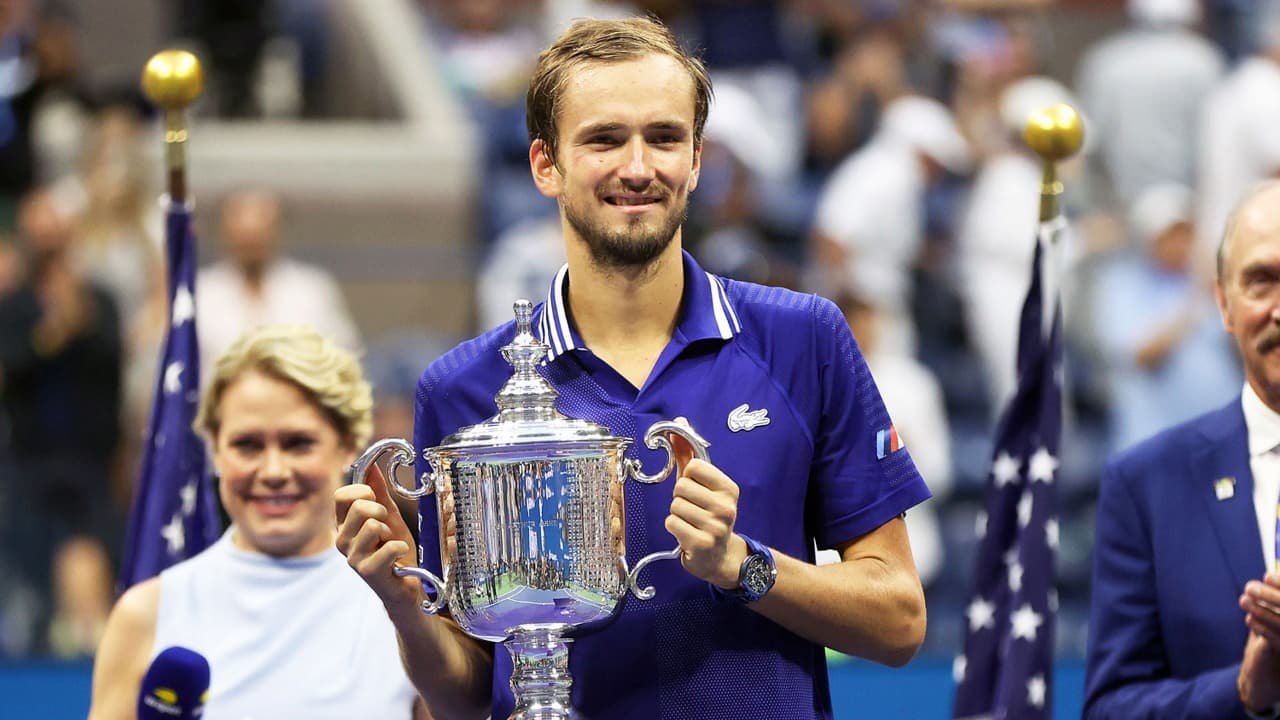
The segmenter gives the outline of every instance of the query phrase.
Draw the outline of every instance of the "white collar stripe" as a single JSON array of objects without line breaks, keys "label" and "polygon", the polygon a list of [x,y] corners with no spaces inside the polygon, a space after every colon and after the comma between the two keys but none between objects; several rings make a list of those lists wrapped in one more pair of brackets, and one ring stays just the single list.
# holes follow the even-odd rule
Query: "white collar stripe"
[{"label": "white collar stripe", "polygon": [[[557,273],[547,296],[539,326],[543,342],[549,346],[548,359],[553,360],[570,350],[582,349],[571,327],[566,306],[565,292],[568,279],[568,266],[566,263]],[[710,299],[710,308],[716,327],[716,332],[721,339],[732,339],[742,328],[739,318],[728,298],[724,285],[718,277],[704,271],[708,284]]]},{"label": "white collar stripe", "polygon": [[720,279],[713,277],[716,290],[718,291],[720,297],[724,304],[725,310],[734,329],[735,333],[741,332],[741,324],[737,316],[732,304],[727,298],[727,294]]},{"label": "white collar stripe", "polygon": [[551,346],[552,340],[548,318],[550,311],[549,307],[544,306],[544,310],[539,322],[539,334],[540,338],[548,347],[548,359],[554,358],[554,351]]},{"label": "white collar stripe", "polygon": [[559,322],[558,332],[562,335],[559,353],[565,352],[569,349],[576,349],[576,345],[573,341],[573,335],[569,322],[567,310],[564,306],[564,286],[567,278],[568,264],[566,263],[558,273],[555,282],[554,292],[556,307],[556,316]]},{"label": "white collar stripe", "polygon": [[542,323],[544,336],[542,341],[549,346],[549,357],[553,358],[563,351],[561,342],[555,331],[556,327],[555,321],[552,319],[556,312],[556,291],[559,286],[558,283],[553,283],[546,300],[542,317]]},{"label": "white collar stripe", "polygon": [[733,330],[726,317],[724,304],[721,295],[722,290],[718,282],[710,273],[706,273],[711,291],[713,312],[718,330],[722,339],[730,339],[733,335]]}]

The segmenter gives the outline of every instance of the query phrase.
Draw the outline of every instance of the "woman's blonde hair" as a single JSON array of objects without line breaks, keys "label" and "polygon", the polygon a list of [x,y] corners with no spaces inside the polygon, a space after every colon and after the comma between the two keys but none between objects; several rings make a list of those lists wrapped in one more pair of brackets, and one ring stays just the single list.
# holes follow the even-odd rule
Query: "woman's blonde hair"
[{"label": "woman's blonde hair", "polygon": [[372,391],[356,358],[313,330],[305,327],[286,325],[266,325],[247,332],[217,359],[210,379],[204,391],[194,424],[196,429],[207,434],[210,439],[216,438],[220,426],[219,405],[227,387],[245,372],[254,371],[294,385],[327,417],[342,440],[358,450],[367,444],[372,433]]}]

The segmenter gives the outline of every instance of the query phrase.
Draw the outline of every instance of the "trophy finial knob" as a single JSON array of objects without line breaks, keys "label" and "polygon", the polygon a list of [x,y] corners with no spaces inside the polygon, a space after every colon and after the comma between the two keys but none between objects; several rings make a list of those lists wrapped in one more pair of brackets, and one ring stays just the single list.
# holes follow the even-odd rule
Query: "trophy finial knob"
[{"label": "trophy finial knob", "polygon": [[1041,109],[1031,114],[1025,127],[1024,138],[1031,149],[1047,162],[1057,162],[1072,156],[1079,150],[1083,142],[1084,127],[1079,114],[1070,106],[1062,103],[1058,103]]},{"label": "trophy finial knob", "polygon": [[531,332],[531,322],[533,305],[528,299],[519,299],[513,304],[513,308],[517,325],[517,335]]},{"label": "trophy finial knob", "polygon": [[547,419],[557,416],[554,405],[558,392],[536,369],[547,358],[550,348],[531,332],[533,303],[526,299],[521,299],[512,304],[516,320],[516,334],[510,343],[501,349],[502,355],[512,367],[513,373],[494,398],[503,419]]},{"label": "trophy finial knob", "polygon": [[150,101],[166,110],[180,110],[191,104],[202,94],[204,81],[201,64],[194,54],[181,50],[165,50],[153,55],[145,65],[141,82],[142,89]]}]

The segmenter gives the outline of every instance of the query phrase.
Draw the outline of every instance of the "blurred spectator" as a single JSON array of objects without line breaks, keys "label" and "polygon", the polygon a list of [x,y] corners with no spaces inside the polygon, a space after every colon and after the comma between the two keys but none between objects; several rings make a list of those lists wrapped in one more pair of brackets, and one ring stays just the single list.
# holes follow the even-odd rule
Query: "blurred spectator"
[{"label": "blurred spectator", "polygon": [[879,342],[880,313],[875,305],[849,293],[840,293],[835,299],[852,330],[899,435],[933,494],[932,499],[912,509],[906,516],[912,554],[922,584],[927,588],[942,569],[946,554],[942,542],[935,508],[945,502],[953,487],[950,433],[940,385],[932,373],[912,356],[885,349]]},{"label": "blurred spectator", "polygon": [[1271,0],[1204,0],[1207,30],[1210,36],[1223,50],[1230,62],[1234,63],[1256,49],[1256,29],[1255,24],[1262,6]]},{"label": "blurred spectator", "polygon": [[770,133],[760,120],[759,104],[754,97],[739,88],[728,86],[717,90],[706,121],[698,189],[691,197],[689,217],[684,236],[707,271],[743,280],[764,284],[797,287],[803,252],[802,236],[766,212],[762,200],[772,186],[763,180],[777,173],[781,158],[770,150]]},{"label": "blurred spectator", "polygon": [[1196,211],[1198,244],[1197,261],[1207,262],[1215,251],[1231,209],[1256,182],[1280,173],[1280,134],[1275,131],[1274,118],[1280,117],[1280,2],[1268,2],[1260,10],[1257,26],[1259,47],[1256,53],[1244,59],[1209,96],[1204,103],[1200,144],[1199,206]]},{"label": "blurred spectator", "polygon": [[[166,307],[159,207],[146,179],[160,172],[144,158],[141,146],[142,124],[135,108],[124,103],[102,108],[92,120],[81,155],[79,171],[60,180],[53,188],[60,199],[79,209],[71,258],[78,271],[108,291],[112,296],[122,320],[123,362],[123,420],[126,428],[144,428],[150,408],[160,344],[164,327]],[[140,429],[124,437],[127,449],[141,439]]]},{"label": "blurred spectator", "polygon": [[207,96],[203,101],[217,116],[231,118],[256,117],[263,113],[255,84],[268,43],[278,34],[275,2],[258,0],[184,0],[181,4],[179,32],[197,42],[207,80]]},{"label": "blurred spectator", "polygon": [[476,292],[481,327],[494,327],[513,319],[513,303],[518,299],[528,299],[536,304],[545,299],[546,291],[557,273],[567,261],[559,215],[544,215],[520,222],[500,235],[490,249],[477,277]]},{"label": "blurred spectator", "polygon": [[555,207],[535,189],[528,172],[528,138],[524,115],[524,93],[543,40],[538,25],[535,3],[525,0],[508,4],[499,0],[418,0],[435,35],[443,59],[441,71],[447,83],[461,99],[483,142],[482,186],[486,191],[479,194],[480,238],[487,244],[518,222],[553,211]]},{"label": "blurred spectator", "polygon": [[197,329],[199,336],[202,369],[212,368],[212,362],[245,331],[263,324],[292,324],[309,326],[349,351],[360,351],[361,341],[336,279],[324,269],[281,255],[278,248],[283,209],[280,197],[268,191],[246,190],[233,193],[223,201],[219,236],[227,257],[199,271],[196,284]]},{"label": "blurred spectator", "polygon": [[867,141],[873,132],[880,113],[892,100],[912,90],[907,78],[904,57],[905,50],[887,30],[879,29],[869,32],[839,49],[832,63],[831,71],[808,91],[808,126],[810,155],[823,167],[833,165]]},{"label": "blurred spectator", "polygon": [[[106,609],[110,601],[110,582],[102,604],[55,597],[50,575],[56,549],[77,536],[99,549],[78,557],[78,571],[113,577],[103,549],[120,547],[123,514],[110,501],[109,480],[119,437],[120,332],[117,311],[109,294],[77,272],[71,260],[72,226],[49,193],[41,190],[25,197],[19,208],[19,238],[26,255],[26,273],[20,286],[0,299],[0,402],[12,423],[8,450],[13,472],[0,479],[11,502],[5,523],[20,540],[13,562],[33,582],[44,608],[53,608],[61,620],[81,628],[94,628],[104,617],[85,617],[78,610]],[[92,633],[75,635],[90,645],[76,645],[79,651],[92,651]]]},{"label": "blurred spectator", "polygon": [[821,192],[816,218],[810,258],[819,288],[829,293],[848,287],[861,296],[874,298],[885,314],[881,341],[893,351],[911,353],[914,349],[914,331],[910,318],[911,270],[923,245],[925,215],[924,198],[929,185],[942,177],[944,170],[956,173],[968,172],[971,161],[970,149],[948,110],[938,102],[919,96],[905,96],[888,105],[872,141],[844,161],[834,172]]},{"label": "blurred spectator", "polygon": [[52,571],[55,607],[49,634],[49,646],[53,655],[64,658],[87,658],[94,654],[99,644],[112,603],[114,580],[107,555],[101,543],[96,540],[83,537],[74,537],[58,547],[54,557]]},{"label": "blurred spectator", "polygon": [[39,13],[33,0],[3,0],[0,4],[0,229],[12,227],[13,214],[18,198],[31,189],[39,178],[40,160],[36,153],[36,116],[52,91],[71,81],[77,64],[72,34],[66,17]]},{"label": "blurred spectator", "polygon": [[1128,0],[1129,27],[1091,46],[1080,61],[1076,83],[1096,158],[1121,210],[1134,202],[1138,194],[1151,185],[1172,183],[1193,187],[1196,177],[1196,143],[1199,137],[1200,108],[1209,92],[1219,83],[1225,71],[1224,57],[1214,45],[1193,30],[1201,15],[1199,0]]},{"label": "blurred spectator", "polygon": [[779,181],[792,181],[800,168],[805,144],[804,117],[804,88],[800,71],[807,58],[797,56],[798,49],[789,43],[785,31],[785,3],[780,0],[689,0],[685,3],[693,25],[693,32],[718,94],[724,88],[732,88],[750,95],[758,103],[759,121],[768,133],[772,147],[763,148],[779,158],[774,170]]},{"label": "blurred spectator", "polygon": [[1040,59],[1049,34],[1043,26],[1022,15],[1014,14],[995,19],[951,18],[941,30],[945,37],[946,52],[955,62],[955,76],[951,103],[958,124],[972,144],[975,156],[980,160],[1006,151],[1010,144],[1008,125],[1001,111],[1002,99],[1006,88],[1022,79],[1039,74]]},{"label": "blurred spectator", "polygon": [[1112,257],[1097,286],[1095,323],[1109,371],[1112,452],[1126,448],[1164,428],[1220,406],[1239,393],[1243,378],[1229,338],[1223,331],[1209,284],[1193,268],[1192,192],[1184,186],[1162,185],[1144,191],[1130,210],[1130,223],[1139,247]]}]

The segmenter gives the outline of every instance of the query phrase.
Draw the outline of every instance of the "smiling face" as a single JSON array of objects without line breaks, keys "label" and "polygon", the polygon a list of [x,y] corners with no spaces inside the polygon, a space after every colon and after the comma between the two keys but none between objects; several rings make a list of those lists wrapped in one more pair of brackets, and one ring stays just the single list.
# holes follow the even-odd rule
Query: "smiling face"
[{"label": "smiling face", "polygon": [[220,426],[214,438],[214,463],[221,477],[219,492],[225,508],[236,527],[234,542],[241,548],[279,557],[315,554],[333,546],[335,535],[333,494],[342,482],[342,472],[354,459],[355,451],[343,441],[330,419],[295,385],[250,369],[228,384],[219,403]]},{"label": "smiling face", "polygon": [[1280,184],[1273,184],[1249,197],[1235,214],[1229,226],[1229,236],[1222,249],[1222,264],[1216,292],[1223,323],[1238,345],[1249,384],[1266,404],[1280,412]]},{"label": "smiling face", "polygon": [[628,61],[582,63],[572,70],[565,87],[558,118],[558,157],[552,157],[543,141],[534,141],[529,154],[536,184],[544,194],[559,201],[570,244],[582,243],[594,264],[608,270],[644,268],[654,262],[678,237],[687,209],[689,194],[697,185],[701,150],[694,142],[695,93],[692,77],[674,58],[658,54],[648,54]]}]

